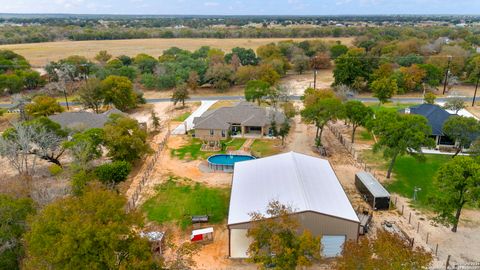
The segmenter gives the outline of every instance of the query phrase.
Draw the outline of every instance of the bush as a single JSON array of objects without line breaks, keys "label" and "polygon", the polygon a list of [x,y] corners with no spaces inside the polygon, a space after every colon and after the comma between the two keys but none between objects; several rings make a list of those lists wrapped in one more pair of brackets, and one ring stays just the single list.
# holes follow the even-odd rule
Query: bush
[{"label": "bush", "polygon": [[72,192],[75,196],[79,196],[83,195],[85,188],[86,187],[88,182],[94,179],[94,175],[90,172],[88,172],[85,170],[80,170],[73,175],[71,181]]},{"label": "bush", "polygon": [[168,89],[172,88],[176,86],[176,79],[174,75],[168,74],[166,75],[162,75],[158,77],[157,82],[157,87],[160,89]]},{"label": "bush", "polygon": [[53,164],[48,167],[48,169],[49,171],[52,176],[55,176],[59,174],[63,171],[63,168],[60,166],[56,164]]},{"label": "bush", "polygon": [[112,182],[117,184],[124,181],[127,177],[131,170],[131,164],[126,161],[113,161],[115,162],[103,164],[95,169],[95,173],[99,180],[103,183],[110,183]]}]

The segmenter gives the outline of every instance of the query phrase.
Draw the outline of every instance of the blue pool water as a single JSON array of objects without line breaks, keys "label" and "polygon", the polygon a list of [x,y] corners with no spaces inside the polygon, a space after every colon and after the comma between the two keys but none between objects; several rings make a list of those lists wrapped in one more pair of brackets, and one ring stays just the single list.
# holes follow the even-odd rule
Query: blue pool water
[{"label": "blue pool water", "polygon": [[233,166],[234,163],[244,161],[255,159],[255,157],[246,155],[233,155],[221,154],[219,155],[214,155],[209,157],[208,160],[212,165],[229,165]]}]

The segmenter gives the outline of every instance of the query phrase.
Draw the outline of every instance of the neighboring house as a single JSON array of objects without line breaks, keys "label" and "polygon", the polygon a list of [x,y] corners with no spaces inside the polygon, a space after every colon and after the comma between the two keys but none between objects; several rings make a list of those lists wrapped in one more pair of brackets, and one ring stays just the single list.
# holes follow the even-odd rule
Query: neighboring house
[{"label": "neighboring house", "polygon": [[199,117],[194,118],[193,122],[195,131],[195,137],[203,140],[211,146],[218,146],[219,142],[230,137],[258,137],[269,136],[271,133],[271,124],[273,120],[279,125],[285,121],[285,116],[282,112],[276,111],[270,108],[263,108],[249,102],[241,102],[236,105],[231,107],[224,107],[208,111]]},{"label": "neighboring house", "polygon": [[357,240],[359,231],[359,219],[328,160],[292,152],[254,160],[235,163],[233,176],[228,219],[229,241],[229,257],[234,258],[246,258],[251,239],[247,237],[247,232],[251,225],[251,212],[258,212],[264,213],[270,201],[274,200],[293,207],[294,211],[293,216],[297,218],[300,223],[301,229],[308,229],[314,236],[322,236],[323,252],[324,257],[332,257],[340,254],[343,243],[348,240]]},{"label": "neighboring house", "polygon": [[92,128],[102,128],[108,120],[110,115],[117,114],[124,115],[124,113],[119,110],[114,108],[107,111],[103,113],[98,114],[91,112],[84,111],[70,112],[65,112],[58,114],[49,116],[49,119],[61,125],[63,129],[80,130],[84,130]]},{"label": "neighboring house", "polygon": [[431,137],[435,139],[436,144],[436,148],[443,147],[453,147],[456,143],[451,139],[443,134],[443,126],[446,121],[453,115],[438,105],[430,104],[422,104],[419,105],[400,110],[399,113],[422,115],[427,119],[428,123],[432,130]]}]

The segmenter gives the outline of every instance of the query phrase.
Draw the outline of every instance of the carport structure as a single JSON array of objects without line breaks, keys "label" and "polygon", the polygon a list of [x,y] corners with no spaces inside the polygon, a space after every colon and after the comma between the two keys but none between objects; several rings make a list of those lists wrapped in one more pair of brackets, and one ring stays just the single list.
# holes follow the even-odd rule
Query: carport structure
[{"label": "carport structure", "polygon": [[309,230],[313,235],[322,235],[323,253],[324,257],[332,257],[340,254],[343,243],[347,240],[357,240],[359,229],[359,220],[330,164],[327,160],[293,152],[289,152],[265,158],[241,162],[235,165],[233,177],[228,221],[229,237],[229,258],[248,258],[247,250],[251,241],[246,235],[251,223],[250,213],[255,212],[264,213],[269,202],[276,199],[281,203],[292,206],[294,210],[292,214],[299,220],[301,229]]}]

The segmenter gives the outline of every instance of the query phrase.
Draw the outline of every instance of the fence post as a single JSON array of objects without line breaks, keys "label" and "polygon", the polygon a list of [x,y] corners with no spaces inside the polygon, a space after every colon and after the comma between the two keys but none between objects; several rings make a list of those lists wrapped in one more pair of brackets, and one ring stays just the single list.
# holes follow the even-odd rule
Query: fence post
[{"label": "fence post", "polygon": [[426,244],[428,244],[429,236],[430,233],[427,233],[426,240]]},{"label": "fence post", "polygon": [[435,252],[435,256],[437,256],[438,250],[438,242],[436,245]]},{"label": "fence post", "polygon": [[419,232],[419,228],[420,222],[418,220],[417,227],[417,234]]},{"label": "fence post", "polygon": [[447,259],[446,264],[445,270],[448,270],[450,260],[451,256],[452,255],[448,255]]},{"label": "fence post", "polygon": [[397,205],[397,201],[398,197],[395,197],[395,205]]},{"label": "fence post", "polygon": [[404,209],[404,205],[402,205],[402,209],[401,214],[403,217]]},{"label": "fence post", "polygon": [[411,219],[411,213],[410,211],[409,216],[408,222],[410,225]]}]

